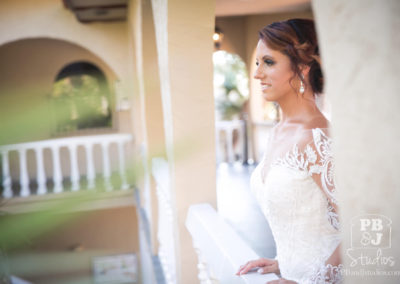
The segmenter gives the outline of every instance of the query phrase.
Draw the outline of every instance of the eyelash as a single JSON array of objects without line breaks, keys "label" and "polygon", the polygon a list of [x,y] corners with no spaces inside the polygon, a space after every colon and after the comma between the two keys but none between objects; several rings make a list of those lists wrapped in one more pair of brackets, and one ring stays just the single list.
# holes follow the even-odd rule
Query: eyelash
[{"label": "eyelash", "polygon": [[[271,66],[275,64],[275,62],[271,60],[267,59],[263,61],[265,62],[264,63],[268,65],[266,66]],[[260,65],[259,64],[259,62],[256,62],[256,66]]]},{"label": "eyelash", "polygon": [[264,60],[265,63],[269,66],[271,66],[275,64],[275,62],[271,60]]}]

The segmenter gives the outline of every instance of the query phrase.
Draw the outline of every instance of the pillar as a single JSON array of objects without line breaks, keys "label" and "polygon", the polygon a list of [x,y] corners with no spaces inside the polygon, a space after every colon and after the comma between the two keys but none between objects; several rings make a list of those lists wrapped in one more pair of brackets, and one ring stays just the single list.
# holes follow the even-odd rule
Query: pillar
[{"label": "pillar", "polygon": [[212,37],[214,29],[214,15],[215,3],[211,0],[196,0],[192,1],[180,0],[152,0],[154,14],[161,89],[163,109],[166,150],[171,176],[171,185],[174,212],[178,283],[197,283],[197,258],[192,245],[192,240],[184,224],[189,206],[196,203],[207,202],[216,207],[216,186],[215,143],[213,89],[213,69],[212,60],[213,46]]},{"label": "pillar", "polygon": [[[329,1],[313,0],[313,5],[320,44],[324,72],[326,80],[326,92],[332,104],[332,132],[334,139],[334,148],[343,242],[342,249],[342,257],[345,268],[345,283],[367,283],[398,283],[400,271],[400,215],[398,209],[400,202],[400,150],[398,146],[400,139],[400,90],[398,78],[400,71],[400,62],[398,55],[400,48],[400,1],[356,0],[351,1],[343,0]],[[391,271],[397,271],[397,275],[381,275]],[[363,263],[359,257],[364,254]],[[363,276],[353,274],[359,271]],[[371,263],[365,263],[368,257]]]}]

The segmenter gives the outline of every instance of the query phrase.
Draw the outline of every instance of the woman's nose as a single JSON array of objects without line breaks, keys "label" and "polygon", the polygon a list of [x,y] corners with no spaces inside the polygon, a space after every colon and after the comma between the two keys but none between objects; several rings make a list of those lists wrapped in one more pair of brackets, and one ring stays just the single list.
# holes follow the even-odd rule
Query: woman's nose
[{"label": "woman's nose", "polygon": [[261,68],[258,66],[257,65],[256,71],[255,69],[253,77],[256,79],[261,79],[262,77],[262,75],[259,69]]}]

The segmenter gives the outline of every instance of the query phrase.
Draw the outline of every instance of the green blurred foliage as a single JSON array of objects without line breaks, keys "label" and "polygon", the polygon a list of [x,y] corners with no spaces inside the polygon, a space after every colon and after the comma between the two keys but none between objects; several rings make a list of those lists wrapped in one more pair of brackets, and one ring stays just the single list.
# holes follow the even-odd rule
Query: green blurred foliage
[{"label": "green blurred foliage", "polygon": [[[0,156],[2,145],[41,140],[51,138],[55,123],[58,131],[68,131],[85,128],[92,128],[105,125],[111,126],[111,113],[110,104],[105,108],[102,99],[105,95],[93,77],[84,76],[73,83],[67,83],[57,82],[50,96],[42,95],[44,88],[36,85],[16,86],[11,90],[3,91],[0,95]],[[14,264],[18,266],[12,268],[7,264],[9,257],[26,248],[30,248],[44,236],[74,221],[71,217],[76,218],[83,216],[86,212],[80,208],[90,207],[92,201],[101,198],[101,194],[105,192],[103,176],[98,176],[96,180],[96,187],[93,191],[85,189],[85,178],[82,176],[81,191],[77,192],[70,192],[70,184],[64,184],[64,190],[67,195],[63,194],[58,198],[53,194],[51,184],[48,188],[53,201],[48,203],[46,199],[30,202],[31,208],[26,214],[6,213],[7,203],[24,199],[19,197],[6,200],[2,198],[2,185],[0,185],[0,284],[3,276],[12,273],[16,269],[21,268],[22,263]],[[127,176],[128,182],[133,188],[143,176],[143,170],[142,161],[133,161],[127,157]],[[119,173],[113,172],[111,178],[114,190],[119,190],[121,183]],[[79,118],[71,121],[71,108],[72,104],[76,109]],[[42,266],[44,270],[36,273],[45,273],[49,263],[44,262]],[[35,261],[40,262],[41,252],[36,255]],[[78,214],[64,214],[67,212],[81,212]],[[58,271],[51,271],[55,273],[61,272],[63,268]]]},{"label": "green blurred foliage", "polygon": [[248,76],[246,66],[242,59],[238,55],[229,53],[225,51],[218,51],[213,54],[214,72],[214,93],[216,105],[216,109],[222,120],[230,120],[241,113],[249,95],[248,84]]},{"label": "green blurred foliage", "polygon": [[[110,103],[110,97],[108,93],[107,88],[104,82],[99,82],[97,78],[85,74],[83,75],[76,75],[67,77],[56,82],[53,87],[53,90],[50,96],[50,100],[52,104],[52,108],[58,111],[54,112],[56,119],[56,133],[73,131],[80,129],[85,129],[103,127],[112,127]],[[61,120],[57,117],[61,114]]]}]

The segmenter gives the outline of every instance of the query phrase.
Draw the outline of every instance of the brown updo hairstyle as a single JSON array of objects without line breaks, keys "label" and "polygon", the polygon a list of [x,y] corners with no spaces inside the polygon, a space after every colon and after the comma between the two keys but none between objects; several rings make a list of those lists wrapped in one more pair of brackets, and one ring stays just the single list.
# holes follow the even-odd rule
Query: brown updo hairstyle
[{"label": "brown updo hairstyle", "polygon": [[305,65],[310,66],[309,77],[309,81],[314,94],[318,94],[322,93],[323,87],[323,76],[320,64],[320,60],[319,51],[315,28],[313,20],[305,19],[291,19],[285,21],[275,22],[265,27],[259,31],[259,39],[261,40],[270,48],[281,52],[289,57],[294,75],[292,79],[297,76],[301,77],[300,65]]}]

